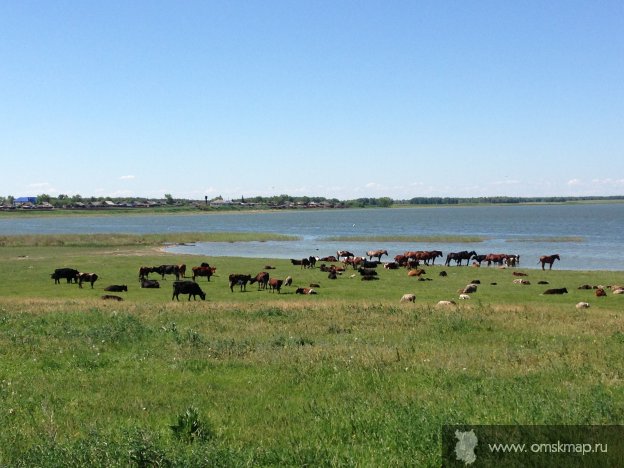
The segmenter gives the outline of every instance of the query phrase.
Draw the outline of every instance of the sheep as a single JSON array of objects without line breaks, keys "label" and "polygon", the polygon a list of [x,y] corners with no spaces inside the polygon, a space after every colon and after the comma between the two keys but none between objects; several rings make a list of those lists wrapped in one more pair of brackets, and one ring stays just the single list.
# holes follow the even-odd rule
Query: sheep
[{"label": "sheep", "polygon": [[411,294],[409,293],[403,295],[400,300],[401,303],[410,302],[415,302],[416,298],[415,294]]}]

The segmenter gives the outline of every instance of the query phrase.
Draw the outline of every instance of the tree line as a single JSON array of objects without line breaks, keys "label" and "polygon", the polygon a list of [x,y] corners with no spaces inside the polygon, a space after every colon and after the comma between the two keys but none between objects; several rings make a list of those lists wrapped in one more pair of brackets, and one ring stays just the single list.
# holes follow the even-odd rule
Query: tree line
[{"label": "tree line", "polygon": [[[302,207],[349,208],[363,208],[374,207],[385,208],[397,205],[451,205],[474,204],[510,204],[533,203],[556,203],[594,201],[624,201],[624,196],[586,196],[530,197],[493,196],[475,197],[415,197],[408,199],[394,199],[390,197],[363,197],[355,199],[343,200],[318,196],[293,196],[285,194],[271,196],[256,196],[233,199],[218,208],[223,209],[238,209],[245,207],[291,208]],[[78,194],[70,196],[65,194],[54,196],[47,194],[40,194],[36,196],[36,205],[50,205],[55,208],[71,207],[75,205],[101,203],[111,201],[115,204],[121,206],[129,206],[144,203],[152,203],[156,205],[197,207],[203,209],[215,208],[213,202],[224,199],[220,196],[209,200],[206,196],[204,200],[177,199],[168,193],[161,198],[129,197],[84,197]],[[16,200],[14,196],[0,196],[0,206],[13,206]]]}]

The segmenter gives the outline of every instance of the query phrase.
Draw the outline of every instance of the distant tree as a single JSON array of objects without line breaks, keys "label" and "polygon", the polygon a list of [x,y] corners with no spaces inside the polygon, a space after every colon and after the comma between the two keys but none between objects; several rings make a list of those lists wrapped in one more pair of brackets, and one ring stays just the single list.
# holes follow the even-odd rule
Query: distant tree
[{"label": "distant tree", "polygon": [[15,199],[15,197],[11,195],[8,195],[6,199],[6,200],[10,205],[14,205]]},{"label": "distant tree", "polygon": [[378,200],[378,205],[382,207],[390,207],[393,203],[393,199],[388,197],[383,197]]},{"label": "distant tree", "polygon": [[166,194],[164,195],[166,202],[167,205],[171,205],[175,202],[171,194]]},{"label": "distant tree", "polygon": [[41,195],[37,195],[37,199],[38,203],[50,203],[51,199],[50,195],[46,194],[39,194]]}]

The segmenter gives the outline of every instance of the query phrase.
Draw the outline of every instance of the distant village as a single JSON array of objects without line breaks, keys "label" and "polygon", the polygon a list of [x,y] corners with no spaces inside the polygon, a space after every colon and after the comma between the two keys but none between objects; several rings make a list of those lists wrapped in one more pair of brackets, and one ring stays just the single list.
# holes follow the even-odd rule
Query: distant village
[{"label": "distant village", "polygon": [[66,210],[82,211],[147,209],[166,210],[230,211],[241,210],[279,210],[360,208],[375,207],[384,208],[394,206],[425,205],[494,204],[606,202],[624,202],[624,196],[549,197],[508,197],[504,196],[467,198],[455,197],[416,197],[405,200],[398,200],[387,197],[373,198],[361,198],[343,201],[333,198],[280,195],[268,197],[259,196],[236,199],[225,199],[221,196],[211,199],[206,196],[203,200],[175,199],[169,194],[165,194],[164,198],[155,199],[141,198],[124,198],[88,197],[60,195],[56,198],[48,195],[14,197],[0,197],[0,211],[43,211]]},{"label": "distant village", "polygon": [[347,203],[336,200],[311,200],[306,197],[302,199],[295,199],[265,200],[248,199],[226,200],[220,197],[209,200],[177,200],[167,196],[162,199],[135,199],[127,200],[105,199],[83,199],[77,200],[63,197],[59,199],[48,197],[27,196],[14,198],[10,197],[0,198],[0,211],[41,211],[64,210],[105,210],[128,209],[161,208],[195,209],[206,210],[266,209],[299,209],[312,208],[319,209],[342,208],[349,207]]}]

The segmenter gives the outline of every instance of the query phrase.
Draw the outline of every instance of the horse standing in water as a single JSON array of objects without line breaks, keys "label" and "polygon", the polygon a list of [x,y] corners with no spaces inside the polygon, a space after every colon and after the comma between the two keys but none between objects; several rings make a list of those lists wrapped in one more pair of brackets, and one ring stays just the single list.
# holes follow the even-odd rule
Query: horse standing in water
[{"label": "horse standing in water", "polygon": [[381,261],[381,257],[384,255],[388,256],[388,254],[387,250],[371,250],[366,253],[370,260],[375,257],[378,258],[378,261]]},{"label": "horse standing in water", "polygon": [[538,262],[539,264],[540,262],[542,266],[542,270],[544,270],[545,264],[549,264],[549,269],[552,269],[552,266],[555,260],[560,260],[560,258],[558,254],[554,254],[556,255],[545,256],[541,256]]},{"label": "horse standing in water", "polygon": [[477,255],[475,251],[463,251],[459,252],[452,252],[448,254],[446,259],[445,266],[450,266],[450,262],[455,259],[457,266],[461,266],[463,259],[467,261],[466,265],[468,265],[471,258]]}]

